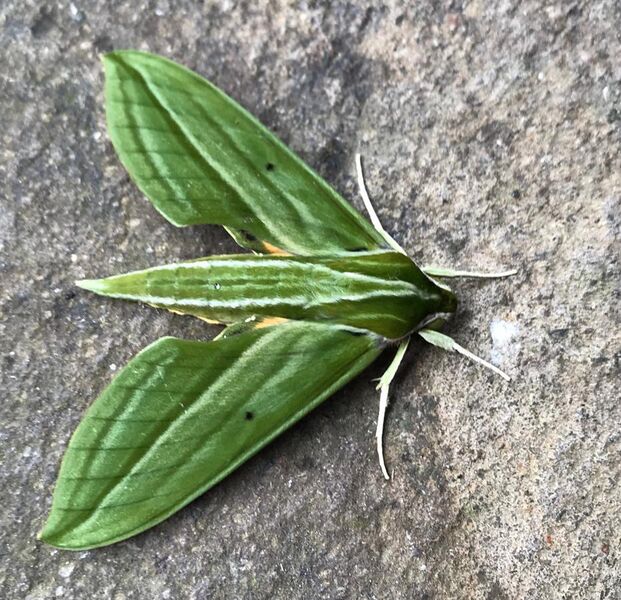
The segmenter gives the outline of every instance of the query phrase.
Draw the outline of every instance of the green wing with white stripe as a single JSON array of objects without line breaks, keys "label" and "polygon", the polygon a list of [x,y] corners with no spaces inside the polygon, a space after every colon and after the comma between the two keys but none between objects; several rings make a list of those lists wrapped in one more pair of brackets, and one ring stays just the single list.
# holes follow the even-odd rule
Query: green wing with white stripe
[{"label": "green wing with white stripe", "polygon": [[381,235],[330,186],[248,112],[207,80],[173,62],[151,54],[133,51],[108,53],[104,58],[106,77],[105,95],[108,130],[117,153],[132,178],[154,205],[169,221],[178,226],[209,223],[224,225],[240,245],[264,253],[283,251],[301,255],[323,255],[388,247]]},{"label": "green wing with white stripe", "polygon": [[330,325],[289,322],[280,325],[262,328],[208,342],[164,338],[147,347],[125,367],[89,409],[72,438],[63,460],[49,518],[39,538],[59,548],[83,549],[112,544],[154,526],[207,490],[350,380],[378,356],[383,348],[381,341],[371,334],[362,335]]}]

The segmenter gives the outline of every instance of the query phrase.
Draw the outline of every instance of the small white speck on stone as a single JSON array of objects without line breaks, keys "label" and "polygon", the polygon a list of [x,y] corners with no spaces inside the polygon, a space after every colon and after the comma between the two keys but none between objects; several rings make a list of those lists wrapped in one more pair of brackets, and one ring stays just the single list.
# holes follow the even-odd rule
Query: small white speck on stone
[{"label": "small white speck on stone", "polygon": [[109,366],[109,369],[112,371],[116,371],[117,369],[117,365],[115,363],[111,363]]},{"label": "small white speck on stone", "polygon": [[62,586],[57,586],[55,590],[55,597],[60,597],[64,595],[65,591],[64,587]]},{"label": "small white speck on stone", "polygon": [[30,446],[26,446],[23,451],[22,453],[22,457],[25,458],[31,457],[30,456],[32,452],[32,448]]},{"label": "small white speck on stone", "polygon": [[609,86],[605,86],[602,91],[603,98],[606,102],[609,100],[610,96],[610,90]]},{"label": "small white speck on stone", "polygon": [[520,346],[515,340],[519,332],[519,326],[515,322],[498,319],[494,319],[490,325],[490,331],[493,345],[491,353],[492,362],[496,364],[502,363],[514,357],[519,350]]},{"label": "small white speck on stone", "polygon": [[74,563],[68,563],[62,566],[61,566],[58,572],[59,575],[64,579],[68,579],[74,571],[75,565]]},{"label": "small white speck on stone", "polygon": [[69,6],[69,10],[72,17],[77,17],[79,13],[78,8],[74,5],[76,4],[71,3]]},{"label": "small white speck on stone", "polygon": [[539,72],[537,77],[539,81],[543,81],[545,76],[544,76],[543,72]]},{"label": "small white speck on stone", "polygon": [[102,136],[101,132],[97,131],[95,132],[94,132],[92,136],[95,141],[99,141],[100,140]]},{"label": "small white speck on stone", "polygon": [[75,254],[71,254],[70,256],[70,260],[72,263],[76,263],[78,259],[77,255]]},{"label": "small white speck on stone", "polygon": [[170,13],[170,7],[168,2],[164,0],[160,0],[157,4],[154,11],[157,17],[163,17]]}]

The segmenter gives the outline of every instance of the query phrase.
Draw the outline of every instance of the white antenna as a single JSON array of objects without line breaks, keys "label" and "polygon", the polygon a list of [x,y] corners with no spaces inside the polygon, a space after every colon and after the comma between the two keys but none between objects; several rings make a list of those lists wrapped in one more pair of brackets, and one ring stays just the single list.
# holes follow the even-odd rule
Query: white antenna
[{"label": "white antenna", "polygon": [[392,248],[401,253],[406,254],[402,247],[390,236],[383,227],[373,207],[367,192],[364,179],[360,153],[355,153],[355,161],[359,188],[362,199],[371,221],[375,228]]}]

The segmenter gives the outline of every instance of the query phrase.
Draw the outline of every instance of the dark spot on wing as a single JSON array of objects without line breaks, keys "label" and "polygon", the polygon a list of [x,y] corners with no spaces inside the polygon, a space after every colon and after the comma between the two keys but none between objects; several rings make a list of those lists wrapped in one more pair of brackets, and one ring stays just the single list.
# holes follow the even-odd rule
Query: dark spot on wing
[{"label": "dark spot on wing", "polygon": [[247,411],[245,414],[245,416],[246,420],[250,421],[251,420],[254,418],[254,414],[250,411]]},{"label": "dark spot on wing", "polygon": [[265,167],[267,171],[273,171],[275,169],[275,165],[272,163],[267,163]]}]

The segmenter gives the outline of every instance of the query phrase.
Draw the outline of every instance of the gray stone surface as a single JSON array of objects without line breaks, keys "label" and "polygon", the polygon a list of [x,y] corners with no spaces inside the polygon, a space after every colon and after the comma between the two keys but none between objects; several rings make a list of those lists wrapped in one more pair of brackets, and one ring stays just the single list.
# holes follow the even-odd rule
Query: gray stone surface
[{"label": "gray stone surface", "polygon": [[[617,0],[582,2],[388,2],[384,4],[308,2],[115,2],[4,0],[0,7],[0,158],[1,380],[0,594],[1,598],[135,598],[486,598],[621,598],[619,557],[621,528],[619,366],[619,240],[621,217],[621,6]],[[377,398],[369,380],[383,372],[388,356],[219,486],[155,529],[111,548],[75,553],[58,551],[37,542],[63,450],[84,409],[120,367],[143,346],[164,334],[206,339],[218,331],[198,321],[87,294],[71,285],[76,278],[104,275],[236,248],[223,231],[213,227],[177,229],[165,222],[131,184],[112,151],[103,123],[101,51],[127,47],[148,49],[176,59],[206,75],[250,109],[359,206],[352,171],[355,150],[365,155],[370,192],[388,230],[421,262],[485,268],[516,265],[520,276],[508,281],[456,284],[462,305],[449,331],[473,350],[498,363],[515,378],[510,385],[453,356],[416,344],[396,384],[388,420],[387,459],[395,477],[387,484],[381,478],[373,446]]]}]

